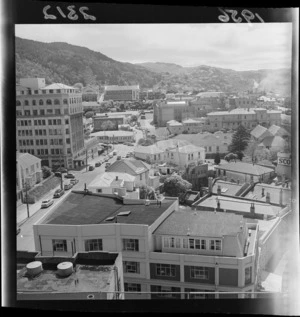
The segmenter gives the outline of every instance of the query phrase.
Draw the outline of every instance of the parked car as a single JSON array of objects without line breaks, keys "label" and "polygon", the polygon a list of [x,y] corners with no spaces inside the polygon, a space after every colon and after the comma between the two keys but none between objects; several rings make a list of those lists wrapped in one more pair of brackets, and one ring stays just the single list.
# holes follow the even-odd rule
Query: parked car
[{"label": "parked car", "polygon": [[104,162],[108,162],[109,158],[108,156],[104,158]]},{"label": "parked car", "polygon": [[50,199],[42,201],[41,208],[46,208],[50,206],[54,203],[54,200],[53,199]]},{"label": "parked car", "polygon": [[129,158],[131,156],[128,152],[126,155],[126,158]]},{"label": "parked car", "polygon": [[117,155],[117,151],[113,151],[113,155]]},{"label": "parked car", "polygon": [[110,167],[111,163],[106,163],[105,168],[106,168]]},{"label": "parked car", "polygon": [[77,179],[71,179],[70,182],[71,183],[74,185],[78,183],[80,181]]},{"label": "parked car", "polygon": [[20,232],[21,230],[21,228],[17,226],[16,229],[16,234],[17,236]]},{"label": "parked car", "polygon": [[75,178],[74,174],[69,173],[65,175],[65,178]]},{"label": "parked car", "polygon": [[101,163],[99,161],[95,163],[95,167],[100,167],[101,165]]},{"label": "parked car", "polygon": [[121,156],[119,156],[121,155],[117,156],[117,160],[121,160]]},{"label": "parked car", "polygon": [[113,158],[113,154],[111,153],[110,152],[108,156],[110,157],[108,158]]},{"label": "parked car", "polygon": [[68,190],[72,188],[73,186],[73,184],[71,183],[67,184],[64,185],[64,190]]},{"label": "parked car", "polygon": [[60,172],[55,172],[55,174],[53,174],[57,177],[61,177],[60,178],[62,177],[62,173]]},{"label": "parked car", "polygon": [[60,167],[56,170],[56,172],[67,173],[68,171],[66,168]]},{"label": "parked car", "polygon": [[92,171],[96,168],[94,166],[90,165],[89,167],[89,171]]},{"label": "parked car", "polygon": [[59,198],[60,197],[65,193],[63,189],[57,189],[54,194],[53,198]]}]

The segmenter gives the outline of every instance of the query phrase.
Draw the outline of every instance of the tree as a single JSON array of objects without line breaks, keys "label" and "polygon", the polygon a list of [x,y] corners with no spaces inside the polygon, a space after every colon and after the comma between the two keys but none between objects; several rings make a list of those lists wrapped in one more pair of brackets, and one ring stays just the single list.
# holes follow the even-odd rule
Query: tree
[{"label": "tree", "polygon": [[145,139],[143,138],[142,138],[138,140],[138,145],[144,146],[148,146],[154,144],[154,140],[150,138]]},{"label": "tree", "polygon": [[230,160],[234,160],[238,159],[238,155],[234,153],[230,153],[228,154],[223,158],[228,162],[232,161]]},{"label": "tree", "polygon": [[243,157],[244,157],[244,153],[240,151],[236,153],[235,153],[240,161],[242,161]]},{"label": "tree", "polygon": [[215,155],[214,162],[217,166],[220,162],[221,161],[219,152],[218,151]]},{"label": "tree", "polygon": [[249,141],[251,136],[249,132],[243,125],[239,125],[239,126],[235,132],[232,137],[232,141],[230,145],[229,146],[229,151],[235,153],[240,152],[245,150],[248,145]]},{"label": "tree", "polygon": [[51,169],[49,167],[45,166],[43,166],[42,169],[43,177],[44,179],[49,177],[51,174]]},{"label": "tree", "polygon": [[155,197],[155,192],[153,188],[149,186],[145,185],[143,185],[139,187],[140,193],[140,199],[145,199],[154,200],[156,196]]},{"label": "tree", "polygon": [[86,119],[90,118],[94,116],[94,112],[93,111],[89,111],[85,113],[85,115]]},{"label": "tree", "polygon": [[177,197],[178,197],[182,194],[186,193],[186,191],[192,188],[192,184],[182,178],[181,176],[177,175],[173,175],[171,176],[166,178],[163,186],[166,196]]}]

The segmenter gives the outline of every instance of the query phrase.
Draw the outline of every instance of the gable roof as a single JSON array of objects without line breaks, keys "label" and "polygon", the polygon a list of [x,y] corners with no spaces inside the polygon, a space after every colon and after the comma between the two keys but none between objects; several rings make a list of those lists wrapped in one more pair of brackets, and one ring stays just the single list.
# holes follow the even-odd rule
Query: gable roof
[{"label": "gable roof", "polygon": [[23,167],[24,168],[30,167],[32,165],[38,163],[36,162],[41,162],[41,159],[35,156],[28,153],[23,153],[17,152],[16,158],[19,165]]},{"label": "gable roof", "polygon": [[46,90],[55,89],[75,89],[77,90],[78,88],[70,86],[60,83],[54,83],[49,85],[48,85],[42,88],[42,89]]},{"label": "gable roof", "polygon": [[131,159],[122,159],[116,161],[110,166],[107,169],[108,172],[123,172],[128,173],[132,175],[138,175],[143,173],[149,170],[149,165],[139,160]]},{"label": "gable roof", "polygon": [[248,174],[258,176],[262,175],[266,173],[270,173],[274,171],[272,168],[269,168],[254,164],[242,162],[229,162],[231,163],[224,164],[220,166],[215,166],[215,169],[220,169],[244,174]]},{"label": "gable roof", "polygon": [[112,182],[118,177],[119,180],[122,180],[130,182],[134,182],[135,178],[135,177],[131,175],[126,173],[116,172],[105,172],[104,174],[100,174],[86,187],[91,188],[93,188],[101,186],[102,187],[111,187]]},{"label": "gable roof", "polygon": [[286,144],[286,142],[282,137],[278,136],[271,136],[264,138],[262,142],[258,145],[262,145],[266,147],[280,147],[284,148]]},{"label": "gable roof", "polygon": [[259,138],[267,131],[267,128],[264,127],[260,125],[257,125],[250,133],[252,136],[258,139]]},{"label": "gable roof", "polygon": [[290,136],[290,133],[288,131],[281,127],[276,125],[273,125],[269,127],[268,131],[274,136]]},{"label": "gable roof", "polygon": [[164,151],[156,146],[157,145],[151,145],[149,146],[137,146],[134,151],[134,153],[153,154],[159,154],[164,153]]}]

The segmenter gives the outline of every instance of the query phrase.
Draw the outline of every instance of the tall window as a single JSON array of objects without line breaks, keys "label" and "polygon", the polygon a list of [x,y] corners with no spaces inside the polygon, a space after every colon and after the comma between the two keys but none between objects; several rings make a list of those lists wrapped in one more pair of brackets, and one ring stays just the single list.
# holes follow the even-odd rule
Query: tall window
[{"label": "tall window", "polygon": [[135,273],[139,274],[140,272],[140,263],[138,262],[128,261],[124,261],[123,263],[124,273]]},{"label": "tall window", "polygon": [[29,105],[29,101],[27,100],[26,99],[24,103],[26,107],[27,106]]},{"label": "tall window", "polygon": [[21,103],[18,99],[16,102],[16,106],[21,106]]},{"label": "tall window", "polygon": [[156,275],[158,276],[171,277],[175,277],[176,275],[176,267],[175,265],[167,264],[156,264]]},{"label": "tall window", "polygon": [[190,269],[190,277],[194,279],[203,279],[208,280],[209,278],[209,273],[208,268],[204,267],[191,266]]},{"label": "tall window", "polygon": [[221,240],[210,240],[210,250],[221,250]]},{"label": "tall window", "polygon": [[64,99],[63,102],[63,104],[68,104],[68,100],[66,99]]},{"label": "tall window", "polygon": [[49,99],[47,99],[46,104],[48,105],[52,105],[52,101]]},{"label": "tall window", "polygon": [[57,99],[54,100],[54,105],[60,105],[60,101]]},{"label": "tall window", "polygon": [[103,250],[102,239],[92,239],[90,240],[86,240],[85,243],[85,251],[101,251]]},{"label": "tall window", "polygon": [[67,252],[67,240],[58,240],[54,239],[56,240],[52,240],[53,251],[63,252]]},{"label": "tall window", "polygon": [[39,105],[44,105],[44,103],[42,99],[39,100]]},{"label": "tall window", "polygon": [[138,239],[123,239],[123,250],[128,251],[139,251],[139,246]]}]

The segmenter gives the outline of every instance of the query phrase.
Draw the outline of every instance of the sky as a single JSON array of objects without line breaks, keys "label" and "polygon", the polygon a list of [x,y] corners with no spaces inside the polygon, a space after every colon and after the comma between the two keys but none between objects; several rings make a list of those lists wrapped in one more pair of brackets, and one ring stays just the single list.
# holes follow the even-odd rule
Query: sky
[{"label": "sky", "polygon": [[183,66],[196,66],[203,65],[240,70],[274,69],[291,67],[292,23],[228,23],[224,24],[88,24],[39,24],[15,25],[15,35],[22,38],[45,42],[64,42],[75,45],[82,46],[101,53],[117,61],[133,63],[154,62],[174,63]]}]

